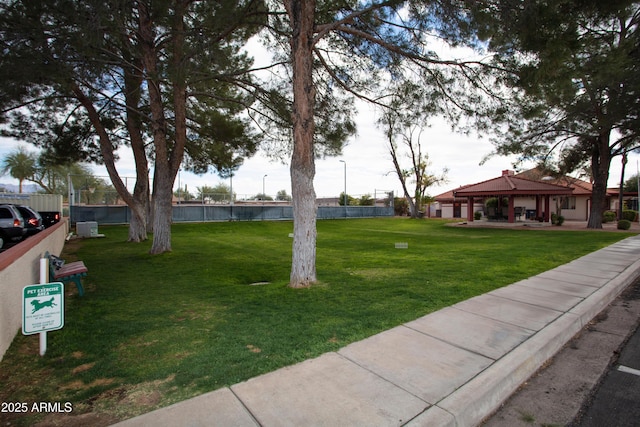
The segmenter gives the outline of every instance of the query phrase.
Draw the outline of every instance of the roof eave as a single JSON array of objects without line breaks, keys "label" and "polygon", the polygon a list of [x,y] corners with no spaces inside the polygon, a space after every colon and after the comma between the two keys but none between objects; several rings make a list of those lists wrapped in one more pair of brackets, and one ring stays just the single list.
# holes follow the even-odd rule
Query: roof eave
[{"label": "roof eave", "polygon": [[518,191],[504,190],[498,190],[494,191],[490,191],[468,192],[460,191],[455,193],[455,197],[475,197],[498,196],[517,196],[552,195],[573,195],[572,190],[568,191],[564,190],[549,190],[545,191],[535,190],[522,190]]}]

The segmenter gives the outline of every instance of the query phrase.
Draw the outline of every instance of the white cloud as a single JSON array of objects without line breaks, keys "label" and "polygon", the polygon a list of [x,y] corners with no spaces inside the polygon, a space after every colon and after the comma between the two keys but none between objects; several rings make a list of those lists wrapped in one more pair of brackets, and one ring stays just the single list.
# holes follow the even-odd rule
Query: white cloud
[{"label": "white cloud", "polygon": [[[384,134],[375,127],[373,115],[369,108],[360,109],[358,135],[350,141],[340,157],[317,160],[314,184],[318,197],[336,197],[344,190],[344,164],[338,160],[346,161],[347,183],[347,192],[351,195],[371,194],[392,190],[397,194],[401,194],[401,187],[386,149]],[[445,123],[440,122],[423,132],[423,145],[432,163],[430,170],[438,175],[444,168],[448,168],[449,183],[428,189],[429,194],[436,195],[457,187],[490,179],[500,175],[502,170],[511,168],[513,159],[496,156],[481,166],[480,162],[493,148],[487,140],[453,133]],[[270,160],[262,152],[244,162],[233,178],[233,190],[240,197],[250,197],[262,192],[263,180],[267,194],[275,196],[278,191],[285,190],[291,195],[289,166]],[[229,183],[228,179],[223,180],[214,173],[198,176],[181,170],[174,187],[187,185],[189,192],[196,193],[196,187],[206,185],[213,186],[220,182]],[[128,177],[129,188],[133,187],[135,172],[132,156],[123,148],[119,152],[120,160],[117,165],[121,176]],[[0,161],[20,145],[29,145],[7,138],[0,138]],[[611,165],[609,187],[619,186],[621,168],[620,157],[615,157]],[[640,156],[631,153],[625,174],[627,178],[636,173]],[[93,165],[96,175],[107,177],[105,167]],[[0,182],[18,184],[16,180],[7,175],[0,177]]]},{"label": "white cloud", "polygon": [[[357,120],[359,133],[347,143],[342,156],[316,161],[315,189],[318,197],[337,197],[344,189],[344,164],[340,160],[346,161],[347,193],[354,196],[392,190],[398,195],[402,194],[399,181],[395,174],[386,146],[384,133],[375,127],[375,112],[371,107],[360,105]],[[502,170],[511,168],[514,158],[494,157],[480,166],[481,160],[493,150],[489,140],[454,133],[443,120],[434,120],[432,126],[423,132],[422,142],[423,150],[428,153],[431,163],[430,172],[440,174],[444,167],[448,169],[449,182],[441,186],[428,189],[429,195],[436,195],[463,185],[475,183],[499,176]],[[247,160],[233,176],[233,191],[240,197],[250,197],[262,192],[263,182],[267,194],[274,195],[282,189],[291,194],[289,166],[271,160],[262,152]],[[205,185],[213,186],[220,182],[231,183],[228,179],[223,180],[213,172],[200,176],[181,170],[173,188],[186,186],[190,192],[195,193],[197,188]],[[133,188],[135,171],[132,154],[124,148],[118,151],[120,159],[117,165],[120,175],[127,178],[128,187]],[[271,56],[260,44],[258,38],[252,38],[247,47],[255,56],[255,66],[268,66],[271,62]],[[474,56],[473,52],[468,49],[449,49],[444,42],[439,41],[434,44],[438,52],[447,56]],[[0,137],[0,161],[20,144],[16,141]],[[611,166],[609,187],[617,187],[620,179],[620,158],[615,158]],[[640,157],[632,154],[629,160],[626,177],[636,173],[636,163]],[[92,166],[95,173],[108,179],[106,169],[101,166]],[[0,182],[12,183],[17,181],[5,175]]]}]

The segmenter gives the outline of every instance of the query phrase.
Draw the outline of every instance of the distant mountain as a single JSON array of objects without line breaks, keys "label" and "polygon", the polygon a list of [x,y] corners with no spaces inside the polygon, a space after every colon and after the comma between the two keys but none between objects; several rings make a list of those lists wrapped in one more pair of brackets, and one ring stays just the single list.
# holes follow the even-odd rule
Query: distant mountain
[{"label": "distant mountain", "polygon": [[[0,183],[0,191],[1,193],[3,188],[5,192],[18,193],[19,191],[19,185],[15,184],[10,184]],[[23,193],[35,193],[39,191],[40,187],[36,184],[28,184],[24,183],[23,186]]]}]

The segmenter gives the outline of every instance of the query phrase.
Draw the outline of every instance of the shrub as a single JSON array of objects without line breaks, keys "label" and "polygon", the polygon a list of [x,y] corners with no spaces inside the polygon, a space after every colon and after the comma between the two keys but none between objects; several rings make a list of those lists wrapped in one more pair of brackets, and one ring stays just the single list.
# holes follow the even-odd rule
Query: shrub
[{"label": "shrub", "polygon": [[474,219],[476,220],[480,220],[482,216],[482,212],[480,211],[476,211],[474,214]]},{"label": "shrub", "polygon": [[617,221],[617,229],[622,230],[628,230],[630,229],[631,223],[629,220],[624,219]]},{"label": "shrub", "polygon": [[362,196],[361,196],[359,200],[358,201],[358,205],[363,206],[374,206],[375,201],[371,196],[370,194],[366,194]]},{"label": "shrub", "polygon": [[[486,199],[485,204],[486,207],[497,207],[499,204],[498,198],[494,197]],[[500,202],[501,206],[508,206],[508,198],[503,198]]]},{"label": "shrub", "polygon": [[397,216],[407,216],[409,213],[409,206],[407,201],[406,198],[402,197],[398,197],[394,198],[394,214]]},{"label": "shrub", "polygon": [[638,212],[634,210],[623,210],[622,215],[622,219],[628,220],[628,221],[632,222],[636,221],[637,216]]},{"label": "shrub", "polygon": [[616,213],[612,211],[606,211],[603,213],[603,217],[602,222],[604,223],[611,222],[616,220]]},{"label": "shrub", "polygon": [[565,219],[562,215],[558,215],[554,213],[552,213],[551,216],[551,221],[553,225],[561,226],[563,223]]}]

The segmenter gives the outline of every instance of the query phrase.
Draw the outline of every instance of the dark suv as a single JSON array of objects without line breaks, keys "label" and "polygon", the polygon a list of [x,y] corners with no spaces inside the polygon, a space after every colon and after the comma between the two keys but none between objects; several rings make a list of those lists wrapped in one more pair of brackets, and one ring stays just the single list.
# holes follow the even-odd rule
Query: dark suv
[{"label": "dark suv", "polygon": [[21,240],[25,233],[25,227],[24,229],[25,222],[22,216],[16,207],[12,205],[2,204],[4,205],[0,205],[0,249],[7,243],[11,241],[17,241]]},{"label": "dark suv", "polygon": [[16,205],[16,207],[24,219],[25,237],[30,236],[44,230],[45,226],[44,225],[42,216],[35,210],[28,206]]}]

